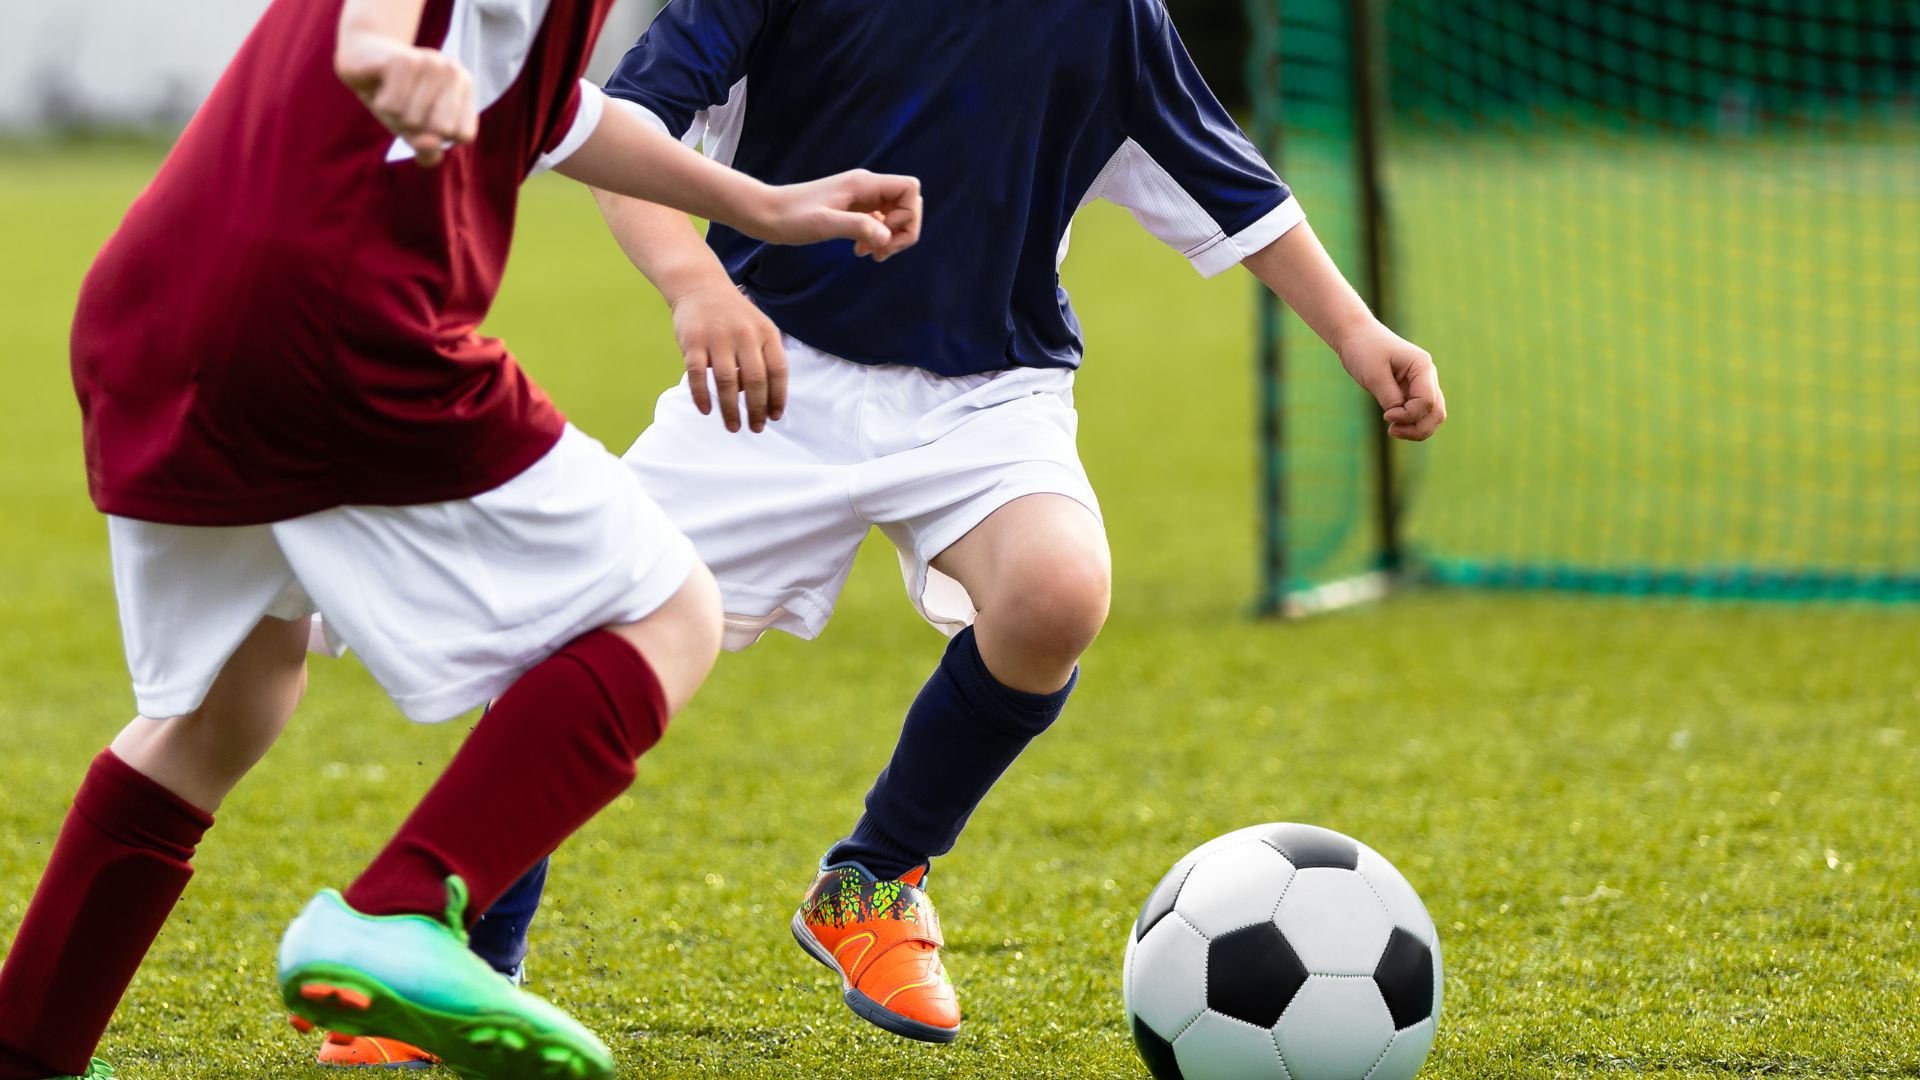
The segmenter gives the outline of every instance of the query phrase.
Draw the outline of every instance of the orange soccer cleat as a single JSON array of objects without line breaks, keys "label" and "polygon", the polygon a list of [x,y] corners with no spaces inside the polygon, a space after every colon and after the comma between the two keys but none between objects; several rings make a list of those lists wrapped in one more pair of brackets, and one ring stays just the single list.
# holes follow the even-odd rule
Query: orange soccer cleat
[{"label": "orange soccer cleat", "polygon": [[[367,1068],[422,1070],[438,1064],[438,1059],[425,1051],[394,1039],[327,1032],[317,1058],[318,1065],[330,1068],[356,1069]],[[315,1030],[315,1026],[302,1018],[290,1016],[290,1022],[296,1030],[306,1033]]]},{"label": "orange soccer cleat", "polygon": [[939,954],[943,941],[935,909],[922,889],[928,868],[924,864],[895,881],[880,881],[856,862],[823,867],[792,921],[792,933],[807,953],[842,976],[846,1004],[864,1019],[892,1033],[920,1041],[946,1043],[957,1038],[961,1021],[958,1001]]}]

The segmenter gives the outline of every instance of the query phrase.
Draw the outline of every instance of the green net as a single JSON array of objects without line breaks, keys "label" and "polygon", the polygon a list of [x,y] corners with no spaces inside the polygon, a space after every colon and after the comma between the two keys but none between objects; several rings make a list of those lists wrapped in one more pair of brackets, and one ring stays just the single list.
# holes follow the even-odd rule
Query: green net
[{"label": "green net", "polygon": [[[1920,285],[1920,5],[1907,0],[1483,0],[1255,1],[1254,20],[1272,35],[1255,50],[1259,109],[1310,215],[1357,278],[1378,277],[1384,311],[1439,358],[1457,419],[1433,445],[1394,451],[1395,499],[1371,497],[1372,430],[1292,317],[1276,318],[1275,440],[1269,443],[1273,603],[1394,560],[1422,577],[1450,583],[1733,596],[1920,600]],[[1377,136],[1376,187],[1387,217],[1368,218],[1362,131]],[[1384,229],[1383,265],[1369,275],[1367,221]]]},{"label": "green net", "polygon": [[[1266,560],[1261,608],[1268,611],[1312,609],[1321,590],[1363,580],[1384,569],[1387,535],[1375,432],[1377,416],[1313,333],[1262,289],[1260,368]],[[1356,170],[1363,130],[1355,97],[1356,54],[1369,44],[1356,39],[1345,0],[1252,0],[1249,11],[1254,31],[1249,73],[1254,90],[1253,131],[1306,206],[1315,231],[1351,277],[1364,283],[1368,268],[1368,204]]]}]

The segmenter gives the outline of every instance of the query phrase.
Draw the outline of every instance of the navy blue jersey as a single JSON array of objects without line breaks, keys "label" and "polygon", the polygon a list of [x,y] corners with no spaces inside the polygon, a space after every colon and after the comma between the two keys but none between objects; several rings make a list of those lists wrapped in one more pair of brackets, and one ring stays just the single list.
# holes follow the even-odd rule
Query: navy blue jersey
[{"label": "navy blue jersey", "polygon": [[798,182],[857,167],[921,177],[927,206],[921,243],[882,265],[854,257],[850,241],[799,247],[768,246],[721,225],[710,228],[708,241],[735,280],[783,331],[820,350],[857,362],[906,364],[951,377],[1024,366],[1077,367],[1083,351],[1078,324],[1058,275],[1074,213],[1095,197],[1117,202],[1209,276],[1231,267],[1302,220],[1298,204],[1200,78],[1159,0],[672,0],[624,59],[606,88],[613,98],[737,168],[770,183]]}]

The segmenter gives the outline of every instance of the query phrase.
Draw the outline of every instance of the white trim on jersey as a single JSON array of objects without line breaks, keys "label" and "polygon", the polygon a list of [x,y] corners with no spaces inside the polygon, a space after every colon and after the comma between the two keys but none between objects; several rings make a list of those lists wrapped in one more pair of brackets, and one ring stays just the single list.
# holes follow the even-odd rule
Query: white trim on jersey
[{"label": "white trim on jersey", "polygon": [[[1138,222],[1161,241],[1181,252],[1204,277],[1215,277],[1276,240],[1306,218],[1297,201],[1292,197],[1251,225],[1229,236],[1213,219],[1206,209],[1134,140],[1128,138],[1116,152],[1082,200],[1082,205],[1100,197],[1127,209]],[[1068,247],[1064,237],[1057,258],[1063,262]]]},{"label": "white trim on jersey", "polygon": [[689,145],[696,145],[695,132],[700,133],[697,142],[708,157],[720,164],[731,167],[740,145],[747,102],[747,80],[743,77],[731,87],[725,100],[700,113],[688,134]]},{"label": "white trim on jersey", "polygon": [[[454,0],[447,34],[439,50],[460,62],[472,74],[477,111],[483,112],[508,92],[525,67],[552,0]],[[406,142],[396,137],[387,154],[388,164],[412,160],[415,153]]]},{"label": "white trim on jersey", "polygon": [[[742,78],[731,87],[725,100],[696,113],[686,133],[679,140],[688,147],[701,150],[706,156],[720,164],[731,167],[740,143],[747,100],[746,79]],[[673,134],[666,121],[644,105],[622,98],[611,98],[615,104],[667,134]]]},{"label": "white trim on jersey", "polygon": [[535,175],[551,169],[564,162],[580,149],[593,135],[604,116],[609,98],[599,86],[583,78],[580,82],[580,100],[572,124],[563,138],[552,150],[538,158],[531,173]]},{"label": "white trim on jersey", "polygon": [[1267,247],[1307,219],[1297,197],[1289,197],[1285,202],[1236,234],[1222,236],[1218,242],[1190,258],[1196,269],[1206,277],[1217,276]]}]

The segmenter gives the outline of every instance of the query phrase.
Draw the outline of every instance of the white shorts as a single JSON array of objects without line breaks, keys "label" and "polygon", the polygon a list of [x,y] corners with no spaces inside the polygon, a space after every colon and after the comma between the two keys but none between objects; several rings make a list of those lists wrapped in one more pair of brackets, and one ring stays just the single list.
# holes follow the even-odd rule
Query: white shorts
[{"label": "white shorts", "polygon": [[513,480],[471,499],[407,507],[342,507],[271,525],[223,528],[168,525],[115,517],[109,519],[114,574],[128,659],[140,713],[157,719],[181,715],[198,707],[227,660],[264,615],[293,620],[324,612],[324,636],[336,655],[350,646],[403,711],[417,722],[443,721],[496,697],[533,666],[584,632],[645,617],[674,596],[696,564],[693,549],[614,456],[596,441],[570,426],[550,453]]},{"label": "white shorts", "polygon": [[928,621],[950,635],[970,623],[976,611],[963,587],[931,568],[930,561],[999,508],[1023,496],[1050,492],[1077,500],[1098,517],[1098,503],[1076,450],[1077,415],[1072,404],[1073,371],[1062,369],[1024,369],[948,378],[911,367],[859,365],[819,352],[789,337],[785,340],[790,372],[786,413],[762,433],[728,433],[718,415],[700,415],[684,381],[660,397],[654,421],[625,456],[641,482],[714,572],[726,603],[728,649],[743,649],[771,628],[812,639],[825,627],[866,533],[878,525],[897,547],[910,599]]}]

